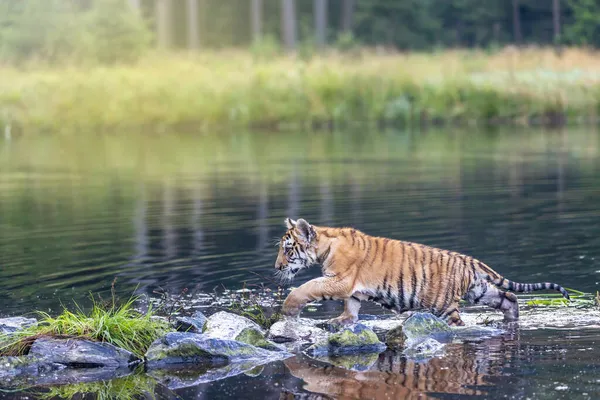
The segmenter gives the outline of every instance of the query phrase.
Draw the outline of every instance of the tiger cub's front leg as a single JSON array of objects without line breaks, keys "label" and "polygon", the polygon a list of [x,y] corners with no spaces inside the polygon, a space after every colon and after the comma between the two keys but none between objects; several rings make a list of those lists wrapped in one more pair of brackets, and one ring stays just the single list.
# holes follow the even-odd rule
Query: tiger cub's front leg
[{"label": "tiger cub's front leg", "polygon": [[290,292],[283,304],[282,313],[286,316],[297,316],[305,305],[310,301],[318,300],[347,299],[351,296],[351,288],[346,284],[338,280],[334,277],[321,277],[309,281]]},{"label": "tiger cub's front leg", "polygon": [[329,319],[329,323],[341,325],[352,324],[358,321],[358,312],[361,306],[360,301],[357,297],[353,296],[352,297],[345,299],[345,303],[344,312],[339,316],[330,320]]}]

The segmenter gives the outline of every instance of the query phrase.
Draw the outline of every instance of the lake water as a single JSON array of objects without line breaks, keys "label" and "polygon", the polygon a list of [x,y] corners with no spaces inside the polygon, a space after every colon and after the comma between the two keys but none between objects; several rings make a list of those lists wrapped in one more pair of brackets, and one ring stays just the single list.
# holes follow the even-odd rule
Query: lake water
[{"label": "lake water", "polygon": [[[371,234],[419,242],[474,255],[513,281],[524,282],[550,281],[586,292],[597,292],[600,280],[600,134],[590,127],[555,131],[509,129],[490,131],[431,130],[416,132],[291,132],[199,135],[194,133],[149,134],[124,132],[117,134],[70,136],[22,136],[0,142],[0,316],[22,315],[36,309],[56,313],[73,299],[84,304],[90,291],[107,294],[115,276],[117,290],[124,296],[136,290],[150,295],[163,289],[176,294],[187,288],[190,297],[219,288],[237,289],[266,282],[272,275],[276,252],[273,241],[284,233],[283,217],[302,217],[317,225],[350,225]],[[417,396],[454,399],[475,395],[482,398],[600,398],[600,329],[519,330],[496,339],[452,344],[444,356],[417,363],[397,355],[383,354],[369,373],[327,367],[302,358],[267,365],[258,376],[243,375],[175,392],[184,398],[372,398],[408,398]],[[340,302],[325,302],[315,315],[332,317],[343,308]],[[295,286],[319,275],[319,268],[299,275]],[[156,389],[163,398],[175,398],[172,392]],[[0,394],[0,398],[20,398],[21,394]]]}]

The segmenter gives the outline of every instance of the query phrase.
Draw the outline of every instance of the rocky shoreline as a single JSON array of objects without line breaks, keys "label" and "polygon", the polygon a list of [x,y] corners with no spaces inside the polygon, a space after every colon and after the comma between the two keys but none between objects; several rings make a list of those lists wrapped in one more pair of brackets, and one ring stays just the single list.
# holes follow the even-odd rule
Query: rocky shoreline
[{"label": "rocky shoreline", "polygon": [[[449,328],[445,322],[428,313],[415,313],[405,320],[397,317],[372,317],[350,326],[331,326],[327,321],[304,318],[284,319],[277,322],[267,331],[249,319],[232,313],[221,311],[207,317],[199,311],[190,316],[178,318],[173,324],[173,331],[152,343],[143,358],[139,358],[130,352],[112,345],[78,338],[39,337],[35,339],[27,355],[16,357],[0,357],[0,387],[17,388],[51,384],[57,385],[117,378],[139,371],[149,374],[170,389],[175,389],[221,379],[251,371],[268,363],[287,359],[301,353],[314,359],[352,370],[365,370],[375,361],[380,353],[390,349],[418,358],[427,358],[443,352],[444,345],[456,338],[474,336],[481,337],[499,335],[503,330],[480,326],[465,328]],[[36,323],[34,319],[18,317],[0,319],[0,331],[6,338],[21,329]],[[191,378],[190,370],[196,371]]]}]

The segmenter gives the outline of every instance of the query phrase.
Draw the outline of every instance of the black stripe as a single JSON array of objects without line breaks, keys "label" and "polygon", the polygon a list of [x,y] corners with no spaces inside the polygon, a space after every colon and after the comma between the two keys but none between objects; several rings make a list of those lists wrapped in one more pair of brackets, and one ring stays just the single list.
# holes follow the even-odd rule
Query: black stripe
[{"label": "black stripe", "polygon": [[[410,309],[414,309],[415,305],[414,303],[416,299],[417,291],[416,265],[412,265],[411,272],[411,297],[410,295],[409,305]],[[409,267],[410,267],[412,263],[413,254],[412,253],[414,249],[412,243],[410,243],[409,246],[411,252],[408,256],[407,260],[408,258]]]},{"label": "black stripe", "polygon": [[398,304],[400,309],[403,310],[404,308],[404,303],[405,297],[404,292],[403,281],[402,260],[401,262],[398,277],[397,283],[398,287]]},{"label": "black stripe", "polygon": [[449,267],[447,274],[448,277],[451,281],[452,285],[452,289],[448,291],[449,287],[447,285],[446,290],[446,292],[444,296],[444,302],[442,308],[444,309],[450,305],[451,299],[450,297],[454,295],[454,291],[456,279],[455,280],[452,272],[456,263],[458,257],[452,256],[452,263]]},{"label": "black stripe", "polygon": [[510,291],[514,291],[514,285],[513,281],[508,280],[508,285],[507,289]]},{"label": "black stripe", "polygon": [[422,279],[420,286],[421,300],[419,306],[422,306],[422,304],[424,296],[425,287],[427,280],[426,268],[425,261],[425,257],[426,249],[424,249],[422,245],[420,249],[421,249],[422,254],[421,259]]}]

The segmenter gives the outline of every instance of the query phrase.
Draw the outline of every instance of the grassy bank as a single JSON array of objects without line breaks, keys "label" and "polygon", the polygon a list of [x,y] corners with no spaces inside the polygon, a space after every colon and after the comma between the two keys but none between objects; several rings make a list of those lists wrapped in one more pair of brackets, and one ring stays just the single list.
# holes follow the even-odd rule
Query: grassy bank
[{"label": "grassy bank", "polygon": [[253,127],[309,126],[357,121],[415,124],[425,121],[483,122],[552,123],[582,118],[595,120],[600,106],[600,53],[568,48],[559,58],[551,49],[506,49],[493,54],[474,51],[451,51],[432,54],[394,54],[378,55],[374,53],[332,54],[314,57],[307,61],[293,56],[280,56],[266,61],[250,53],[229,51],[216,53],[151,55],[134,65],[105,67],[89,66],[44,67],[32,65],[18,69],[8,66],[0,67],[0,119],[17,127],[73,131],[84,129],[149,126],[193,123],[208,129],[224,126]]},{"label": "grassy bank", "polygon": [[53,317],[44,312],[38,312],[40,319],[38,323],[14,334],[0,335],[0,356],[27,354],[30,347],[37,338],[45,336],[65,338],[79,338],[108,343],[127,350],[142,358],[152,342],[166,333],[170,330],[168,323],[158,319],[154,319],[152,310],[142,314],[134,308],[134,302],[138,299],[134,297],[121,304],[117,304],[113,291],[112,300],[105,304],[95,301],[90,312],[86,313],[78,307],[74,312],[65,308],[59,316]]}]

